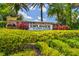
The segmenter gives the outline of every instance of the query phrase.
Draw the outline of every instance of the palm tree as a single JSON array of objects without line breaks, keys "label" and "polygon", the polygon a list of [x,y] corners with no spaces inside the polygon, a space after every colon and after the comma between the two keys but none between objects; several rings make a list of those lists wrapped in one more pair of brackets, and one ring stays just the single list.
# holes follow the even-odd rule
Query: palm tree
[{"label": "palm tree", "polygon": [[[78,16],[79,14],[79,9],[78,8],[79,8],[79,3],[66,3],[66,4],[63,4],[63,6],[60,4],[62,7],[59,6],[59,4],[51,4],[49,6],[48,14],[50,16],[56,15],[57,17],[58,22],[61,22],[63,24],[65,22],[66,25],[70,26],[71,29],[76,29],[76,28],[79,28],[78,25],[79,24],[79,18],[77,19]],[[75,10],[74,12],[72,12],[74,8]],[[62,16],[63,18],[61,19],[60,17]],[[61,12],[63,13],[61,14]],[[58,15],[61,15],[61,16]],[[64,7],[63,7],[64,6]],[[63,12],[62,11],[63,11]]]},{"label": "palm tree", "polygon": [[[23,3],[12,3],[14,4],[9,4],[10,8],[11,6],[11,10],[10,14],[13,14],[16,16],[18,15],[18,11],[21,9],[23,9],[24,8],[27,12],[29,10],[28,5],[29,4]],[[12,13],[12,12],[13,12],[14,13]]]},{"label": "palm tree", "polygon": [[67,3],[65,9],[66,11],[65,15],[66,19],[66,24],[70,26],[71,28],[72,22],[72,12],[71,3]]},{"label": "palm tree", "polygon": [[11,15],[12,16],[18,16],[18,12],[19,10],[24,8],[27,12],[29,10],[28,5],[29,4],[23,3],[8,3],[6,4],[0,4],[0,14],[3,15],[5,14],[5,16]]},{"label": "palm tree", "polygon": [[64,19],[64,13],[63,15],[64,11],[64,7],[62,3],[52,3],[54,4],[49,4],[48,15],[49,17],[50,15],[50,17],[54,15],[58,17],[57,18],[58,23],[63,24],[65,23],[63,23]]},{"label": "palm tree", "polygon": [[41,21],[43,21],[43,7],[45,7],[45,4],[43,3],[33,3],[28,5],[32,6],[34,9],[34,7],[39,6],[39,7],[41,10]]},{"label": "palm tree", "polygon": [[72,3],[72,8],[76,8],[79,7],[79,3]]},{"label": "palm tree", "polygon": [[72,13],[72,29],[79,29],[79,16],[78,18],[79,12],[79,3],[73,3],[72,5],[72,9],[74,9],[74,11]]},{"label": "palm tree", "polygon": [[0,13],[1,21],[2,19],[5,20],[7,15],[10,11],[10,6],[7,5],[7,3],[5,4],[0,4]]}]

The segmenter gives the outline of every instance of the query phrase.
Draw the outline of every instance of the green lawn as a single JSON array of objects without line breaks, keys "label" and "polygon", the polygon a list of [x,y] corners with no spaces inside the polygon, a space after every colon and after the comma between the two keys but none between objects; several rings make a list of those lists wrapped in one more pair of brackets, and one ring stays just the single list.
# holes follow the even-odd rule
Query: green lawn
[{"label": "green lawn", "polygon": [[79,56],[79,30],[51,30],[35,31],[26,30],[10,29],[0,29],[0,55],[9,56],[9,55],[16,56],[33,56],[37,55],[38,57],[38,55],[45,56],[64,56],[62,55],[69,56]]}]

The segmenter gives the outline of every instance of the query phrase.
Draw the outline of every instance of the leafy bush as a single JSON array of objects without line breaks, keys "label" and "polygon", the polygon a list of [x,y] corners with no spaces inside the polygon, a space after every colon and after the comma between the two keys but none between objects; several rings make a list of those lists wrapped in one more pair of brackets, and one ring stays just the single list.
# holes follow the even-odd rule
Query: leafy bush
[{"label": "leafy bush", "polygon": [[61,55],[58,51],[48,46],[47,43],[43,42],[37,42],[36,45],[36,47],[40,49],[42,55],[49,56],[56,56]]},{"label": "leafy bush", "polygon": [[4,56],[5,54],[6,53],[0,52],[0,56]]},{"label": "leafy bush", "polygon": [[24,47],[22,47],[28,44],[26,43],[32,43],[36,42],[36,38],[34,34],[32,32],[30,35],[30,31],[14,30],[8,30],[10,29],[6,30],[8,29],[3,30],[1,29],[0,33],[3,33],[1,34],[0,35],[0,51],[5,53],[5,55],[9,55],[21,50],[24,50]]},{"label": "leafy bush", "polygon": [[56,24],[58,25],[54,25],[54,29],[57,30],[66,30],[70,29],[69,26],[65,25]]},{"label": "leafy bush", "polygon": [[17,22],[17,28],[22,29],[28,29],[29,28],[29,24],[26,22]]},{"label": "leafy bush", "polygon": [[67,39],[69,40],[64,40],[65,42],[73,48],[79,48],[79,41],[75,39]]},{"label": "leafy bush", "polygon": [[12,55],[14,56],[35,56],[36,55],[35,51],[31,50],[27,50],[25,51],[18,52],[14,54]]},{"label": "leafy bush", "polygon": [[61,31],[57,30],[53,30],[52,32],[52,30],[46,31],[48,30],[42,31],[32,31],[28,30],[30,31],[26,30],[19,30],[15,29],[17,30],[9,29],[0,29],[0,52],[4,53],[4,55],[8,55],[17,54],[21,51],[25,51],[26,48],[24,47],[27,46],[28,43],[34,43],[35,44],[36,42],[36,47],[40,49],[38,50],[40,50],[42,55],[50,56],[55,55],[55,56],[58,55],[79,55],[77,51],[79,51],[79,46],[78,48],[79,44],[78,41],[79,43],[79,31],[71,30],[72,31],[68,30],[67,31],[65,30],[59,30]]},{"label": "leafy bush", "polygon": [[5,22],[7,21],[0,21],[0,28],[5,28],[7,23]]},{"label": "leafy bush", "polygon": [[52,40],[49,45],[49,46],[58,50],[65,55],[66,55],[70,52],[69,49],[70,49],[69,45],[59,40]]},{"label": "leafy bush", "polygon": [[68,55],[73,56],[79,56],[79,49],[75,48],[68,49],[70,50],[70,54],[69,52]]},{"label": "leafy bush", "polygon": [[[63,42],[64,41],[57,40],[53,40],[51,41],[49,46],[58,50],[60,51],[58,52],[60,52],[64,55],[69,56],[67,55],[74,56],[78,56],[79,54],[79,49],[75,48],[71,48],[68,44]],[[73,44],[72,43],[72,45],[73,45]]]}]

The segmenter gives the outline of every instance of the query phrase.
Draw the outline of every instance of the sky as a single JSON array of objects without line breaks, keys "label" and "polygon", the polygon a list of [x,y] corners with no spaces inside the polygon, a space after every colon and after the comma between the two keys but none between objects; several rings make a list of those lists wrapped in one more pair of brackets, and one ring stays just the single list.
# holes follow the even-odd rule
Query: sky
[{"label": "sky", "polygon": [[[28,8],[31,10],[27,11],[23,10],[25,9],[21,9],[19,12],[19,14],[23,15],[23,20],[28,21],[33,21],[40,22],[41,19],[40,14],[40,9],[37,5],[35,8],[31,7]],[[46,22],[56,22],[56,17],[52,16],[53,17],[48,17],[47,13],[48,7],[48,5],[46,3],[44,8],[43,6],[43,21]]]}]

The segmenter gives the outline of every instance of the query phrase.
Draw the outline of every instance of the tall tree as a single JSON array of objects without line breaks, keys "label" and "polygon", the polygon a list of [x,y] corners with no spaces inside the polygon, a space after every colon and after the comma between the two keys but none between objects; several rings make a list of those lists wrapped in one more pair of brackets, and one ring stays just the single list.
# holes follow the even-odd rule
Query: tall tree
[{"label": "tall tree", "polygon": [[[15,16],[17,16],[18,15],[18,12],[20,9],[25,9],[27,11],[30,9],[28,8],[28,4],[25,3],[13,3],[13,4],[9,4],[10,7],[11,7],[11,13],[10,14],[12,13],[13,14],[14,13]],[[12,13],[13,12],[13,13]]]},{"label": "tall tree", "polygon": [[74,8],[72,5],[72,10],[73,8],[72,15],[72,29],[79,29],[79,7],[78,6],[74,6]]},{"label": "tall tree", "polygon": [[57,16],[57,20],[59,24],[64,24],[63,20],[64,22],[64,13],[63,15],[64,9],[64,4],[62,3],[52,3],[54,4],[49,4],[48,15],[49,16],[55,16],[53,15]]},{"label": "tall tree", "polygon": [[72,3],[71,6],[72,4],[72,8],[76,8],[79,7],[79,3]]},{"label": "tall tree", "polygon": [[18,12],[19,10],[24,8],[27,12],[29,9],[27,5],[29,4],[23,3],[8,3],[6,4],[0,4],[0,14],[3,15],[9,15],[14,16],[18,16]]},{"label": "tall tree", "polygon": [[6,17],[10,11],[10,6],[8,6],[6,2],[6,4],[1,3],[3,4],[0,4],[0,16],[2,21],[2,19],[5,20],[6,18]]},{"label": "tall tree", "polygon": [[[69,25],[73,29],[76,28],[76,25],[77,25],[77,16],[78,16],[78,13],[77,11],[79,7],[79,4],[78,3],[72,3],[73,4],[69,3],[67,4],[67,7],[66,7],[66,13],[68,13],[66,14],[66,24]],[[75,11],[72,10],[75,9]],[[76,8],[76,9],[75,8]]]},{"label": "tall tree", "polygon": [[32,3],[28,5],[32,6],[34,9],[34,7],[39,6],[41,12],[40,16],[41,14],[41,21],[43,21],[43,7],[45,7],[45,4],[43,3]]},{"label": "tall tree", "polygon": [[66,24],[70,26],[72,25],[72,12],[71,3],[67,3],[65,8],[66,12],[65,16],[66,20]]},{"label": "tall tree", "polygon": [[77,4],[65,3],[67,4],[63,3],[65,4],[59,3],[57,4],[56,2],[55,4],[51,4],[49,5],[48,14],[49,16],[53,16],[53,15],[57,16],[57,21],[61,23],[62,25],[64,23],[65,24],[69,26],[70,26],[71,29],[76,27],[77,26],[74,27],[74,26],[77,22],[78,20],[79,22],[79,20],[76,19],[79,13],[77,12],[72,12],[74,7],[75,8],[77,9],[74,11],[77,11],[79,7],[79,4]]}]

